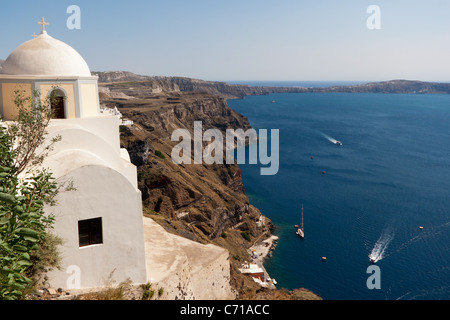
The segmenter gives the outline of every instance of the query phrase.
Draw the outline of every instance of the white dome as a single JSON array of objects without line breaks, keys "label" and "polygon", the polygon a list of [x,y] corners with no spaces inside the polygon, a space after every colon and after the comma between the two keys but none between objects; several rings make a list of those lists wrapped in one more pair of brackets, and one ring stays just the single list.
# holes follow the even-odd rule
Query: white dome
[{"label": "white dome", "polygon": [[10,75],[37,76],[73,76],[90,77],[91,73],[87,64],[78,52],[68,45],[50,36],[44,31],[40,36],[24,43],[15,49],[9,56],[5,62],[2,69],[1,74]]}]

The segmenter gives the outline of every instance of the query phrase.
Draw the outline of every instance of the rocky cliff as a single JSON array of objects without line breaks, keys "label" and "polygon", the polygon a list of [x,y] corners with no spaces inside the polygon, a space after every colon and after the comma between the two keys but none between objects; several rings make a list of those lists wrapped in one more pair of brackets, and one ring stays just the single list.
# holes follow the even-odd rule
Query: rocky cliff
[{"label": "rocky cliff", "polygon": [[204,129],[216,128],[224,130],[228,128],[249,128],[248,123],[245,118],[226,107],[226,102],[222,98],[197,94],[173,97],[146,101],[115,101],[124,116],[134,121],[135,125],[129,128],[125,126],[122,130],[122,145],[129,150],[132,161],[139,169],[139,186],[142,192],[145,206],[149,211],[171,219],[175,223],[181,221],[179,233],[189,238],[198,240],[202,238],[215,239],[228,229],[235,226],[247,218],[259,219],[259,212],[250,205],[244,191],[238,165],[176,165],[170,160],[172,148],[177,144],[171,141],[172,132],[179,128],[187,129],[193,133],[194,121],[202,121]]},{"label": "rocky cliff", "polygon": [[145,90],[154,94],[164,92],[190,92],[205,93],[223,97],[229,99],[241,98],[252,95],[265,95],[273,93],[290,93],[307,92],[308,88],[282,87],[261,87],[245,85],[234,85],[223,82],[213,81],[207,81],[182,77],[163,77],[161,76],[153,77],[138,75],[129,72],[118,71],[114,72],[94,72],[99,78],[99,83],[109,84],[122,82],[122,90],[127,86],[139,86],[141,90]]},{"label": "rocky cliff", "polygon": [[384,93],[407,94],[450,94],[450,83],[441,83],[405,80],[390,80],[392,81],[374,82],[352,86],[334,86],[326,88],[310,88],[308,92],[314,92],[318,93],[323,92],[333,92],[356,93]]},{"label": "rocky cliff", "polygon": [[[120,83],[105,83],[100,85],[101,99],[102,105],[108,107],[118,107],[123,116],[134,121],[134,125],[120,129],[122,146],[128,149],[132,161],[138,168],[139,187],[143,196],[144,214],[158,223],[169,232],[203,244],[215,244],[228,250],[230,257],[230,282],[241,298],[254,298],[258,296],[274,294],[275,291],[268,293],[247,276],[243,276],[238,270],[243,262],[249,260],[248,248],[255,243],[269,237],[272,226],[269,220],[264,224],[260,223],[261,212],[250,204],[242,181],[240,168],[237,164],[229,165],[176,165],[171,160],[172,149],[178,142],[171,142],[172,131],[181,128],[189,130],[193,136],[194,121],[203,121],[203,130],[214,128],[224,131],[228,128],[241,128],[245,130],[250,128],[248,120],[228,107],[224,97],[203,93],[180,91],[178,83],[162,88],[149,81],[139,82],[129,81]],[[290,293],[276,291],[280,298],[291,297]],[[305,290],[302,297],[318,297]]]},{"label": "rocky cliff", "polygon": [[95,74],[99,76],[99,81],[104,83],[111,82],[121,82],[126,81],[131,82],[142,87],[152,88],[155,93],[160,92],[200,92],[207,93],[224,97],[228,99],[241,98],[252,95],[265,95],[273,93],[328,93],[332,92],[353,93],[386,93],[409,94],[450,94],[450,83],[429,82],[405,80],[396,80],[377,82],[372,82],[358,85],[348,86],[334,86],[322,88],[307,87],[263,87],[244,85],[232,85],[224,82],[208,81],[179,77],[153,77],[138,75],[128,72],[96,72]]}]

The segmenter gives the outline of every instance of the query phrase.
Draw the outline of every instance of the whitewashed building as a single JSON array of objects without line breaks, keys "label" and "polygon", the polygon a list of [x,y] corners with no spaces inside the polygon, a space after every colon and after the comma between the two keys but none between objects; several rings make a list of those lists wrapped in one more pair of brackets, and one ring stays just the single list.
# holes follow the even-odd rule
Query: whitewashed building
[{"label": "whitewashed building", "polygon": [[98,78],[92,75],[86,62],[72,47],[48,35],[43,21],[41,34],[17,47],[6,60],[0,75],[0,113],[5,121],[12,121],[17,114],[17,110],[14,104],[14,93],[18,88],[30,94],[35,90],[40,90],[42,100],[47,98],[54,90],[58,98],[50,106],[55,115],[48,130],[50,138],[60,135],[62,139],[45,161],[44,167],[49,167],[60,183],[72,181],[75,191],[61,192],[58,196],[59,205],[48,209],[56,218],[54,232],[63,239],[61,270],[54,270],[48,274],[50,287],[67,289],[102,287],[108,279],[120,282],[128,279],[135,283],[146,283],[147,279],[141,194],[137,186],[137,171],[135,166],[130,163],[128,152],[120,147],[119,127],[121,120],[112,114],[100,112],[98,89]]}]

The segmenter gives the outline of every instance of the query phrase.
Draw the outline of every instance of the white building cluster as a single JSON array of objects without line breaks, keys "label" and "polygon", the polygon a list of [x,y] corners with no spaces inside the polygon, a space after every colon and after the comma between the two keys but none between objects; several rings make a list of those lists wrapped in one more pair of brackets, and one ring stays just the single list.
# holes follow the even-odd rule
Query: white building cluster
[{"label": "white building cluster", "polygon": [[133,121],[128,119],[124,119],[122,113],[116,108],[118,107],[110,108],[102,106],[101,107],[100,112],[103,114],[108,114],[114,116],[115,116],[121,120],[121,125],[124,126],[131,126],[135,123]]}]

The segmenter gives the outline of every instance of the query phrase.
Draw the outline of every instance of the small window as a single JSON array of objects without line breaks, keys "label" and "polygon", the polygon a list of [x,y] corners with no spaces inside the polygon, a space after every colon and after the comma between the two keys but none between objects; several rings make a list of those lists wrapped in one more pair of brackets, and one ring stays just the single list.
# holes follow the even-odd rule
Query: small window
[{"label": "small window", "polygon": [[102,227],[102,218],[95,218],[97,219],[84,220],[78,222],[79,240],[79,246],[82,247],[98,244],[103,244]]}]

